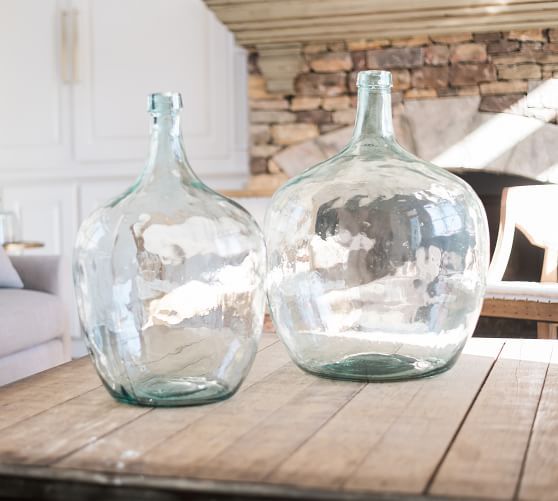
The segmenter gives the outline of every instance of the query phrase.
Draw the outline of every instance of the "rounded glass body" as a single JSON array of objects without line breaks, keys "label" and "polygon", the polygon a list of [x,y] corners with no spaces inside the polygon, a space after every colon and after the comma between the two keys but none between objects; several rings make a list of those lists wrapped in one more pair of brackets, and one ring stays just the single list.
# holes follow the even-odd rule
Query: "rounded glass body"
[{"label": "rounded glass body", "polygon": [[263,279],[265,270],[265,247],[262,234],[254,220],[242,207],[207,188],[191,170],[184,154],[178,120],[180,98],[178,94],[162,95],[151,95],[150,108],[154,118],[150,157],[146,168],[139,180],[124,194],[92,214],[84,221],[79,231],[74,256],[74,279],[83,334],[98,373],[110,393],[119,400],[136,404],[160,406],[201,404],[225,398],[235,393],[253,362],[262,328],[264,309]]},{"label": "rounded glass body", "polygon": [[415,157],[396,143],[391,123],[390,73],[372,71],[359,73],[359,101],[356,126],[351,143],[340,153],[292,179],[276,192],[266,215],[265,231],[268,255],[268,300],[276,328],[295,362],[305,370],[323,376],[370,381],[412,378],[437,373],[452,366],[475,327],[481,308],[489,256],[488,229],[484,209],[477,196],[467,184],[447,171]]}]

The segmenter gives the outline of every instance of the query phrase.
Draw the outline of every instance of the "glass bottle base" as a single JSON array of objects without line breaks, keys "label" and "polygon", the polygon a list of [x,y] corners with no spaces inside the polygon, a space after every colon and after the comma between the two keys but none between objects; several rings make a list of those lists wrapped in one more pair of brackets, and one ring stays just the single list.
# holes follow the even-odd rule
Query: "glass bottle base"
[{"label": "glass bottle base", "polygon": [[187,406],[206,404],[226,399],[233,395],[237,388],[233,388],[222,381],[200,377],[182,378],[171,379],[173,378],[153,377],[139,383],[134,384],[134,393],[132,394],[122,387],[118,393],[109,388],[110,393],[116,400],[134,405],[160,407]]},{"label": "glass bottle base", "polygon": [[368,353],[363,353],[346,357],[336,362],[331,363],[311,365],[298,365],[304,370],[318,376],[336,379],[373,382],[394,381],[427,377],[444,372],[452,367],[455,362],[435,358],[421,359],[394,354]]}]

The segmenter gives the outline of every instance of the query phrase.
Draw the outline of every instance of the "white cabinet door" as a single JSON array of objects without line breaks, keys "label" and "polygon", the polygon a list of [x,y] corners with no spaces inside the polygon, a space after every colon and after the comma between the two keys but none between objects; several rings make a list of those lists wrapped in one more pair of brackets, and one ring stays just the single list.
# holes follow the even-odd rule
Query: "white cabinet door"
[{"label": "white cabinet door", "polygon": [[146,98],[149,93],[164,91],[180,91],[184,97],[183,130],[188,154],[197,171],[223,174],[246,173],[246,135],[238,133],[238,128],[245,130],[244,114],[235,111],[247,106],[244,79],[238,79],[238,65],[245,64],[235,48],[233,37],[200,0],[74,0],[73,4],[79,16],[77,67],[77,80],[73,87],[77,159],[87,162],[139,160],[147,157],[149,118],[146,112]]},{"label": "white cabinet door", "polygon": [[46,169],[59,167],[69,156],[69,124],[65,118],[68,114],[68,90],[62,79],[62,69],[64,46],[62,39],[62,18],[65,2],[60,0],[0,0],[0,94],[2,102],[0,116],[0,171],[30,168],[35,169]]}]

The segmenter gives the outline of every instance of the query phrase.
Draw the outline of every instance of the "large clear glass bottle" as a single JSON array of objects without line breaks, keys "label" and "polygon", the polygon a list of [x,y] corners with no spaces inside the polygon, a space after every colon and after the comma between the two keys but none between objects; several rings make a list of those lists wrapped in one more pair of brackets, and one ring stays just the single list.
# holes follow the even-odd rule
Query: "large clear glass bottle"
[{"label": "large clear glass bottle", "polygon": [[190,168],[184,152],[179,121],[181,98],[178,93],[150,95],[147,107],[153,118],[149,159],[143,173],[130,189],[107,205],[97,210],[83,222],[78,235],[74,257],[74,279],[83,333],[97,371],[109,392],[118,400],[143,405],[164,406],[200,404],[222,399],[234,394],[246,375],[255,355],[263,321],[264,301],[265,246],[261,232],[253,219],[242,207],[206,187]]},{"label": "large clear glass bottle", "polygon": [[335,156],[309,169],[292,179],[276,192],[266,215],[265,231],[268,254],[268,300],[276,328],[295,362],[308,372],[331,377],[370,381],[412,378],[433,374],[447,369],[453,365],[476,324],[481,308],[489,256],[488,228],[483,206],[469,185],[447,171],[415,157],[397,144],[393,132],[390,89],[391,73],[382,71],[365,71],[358,74],[358,109],[354,134],[348,146]]}]

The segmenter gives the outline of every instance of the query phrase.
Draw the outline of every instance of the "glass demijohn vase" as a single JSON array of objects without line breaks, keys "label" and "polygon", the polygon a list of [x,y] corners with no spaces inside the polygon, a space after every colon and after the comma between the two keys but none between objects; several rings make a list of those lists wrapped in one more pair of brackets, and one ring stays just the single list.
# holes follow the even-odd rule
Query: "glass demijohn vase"
[{"label": "glass demijohn vase", "polygon": [[489,257],[488,227],[483,206],[469,185],[445,170],[417,158],[398,145],[393,134],[390,87],[391,73],[383,71],[365,71],[358,74],[358,111],[352,140],[340,153],[293,178],[277,191],[266,214],[265,231],[268,255],[267,294],[274,323],[291,356],[300,367],[318,375],[347,379],[377,381],[420,377],[444,371],[454,364],[477,322],[482,304]]},{"label": "glass demijohn vase", "polygon": [[254,359],[263,322],[264,300],[265,247],[262,234],[254,220],[242,207],[206,187],[190,168],[183,149],[179,118],[181,103],[180,93],[152,94],[148,101],[148,110],[152,116],[150,155],[144,171],[132,187],[109,204],[93,212],[83,223],[79,231],[74,256],[74,278],[79,312],[85,340],[98,373],[109,392],[118,400],[143,405],[164,406],[201,404],[226,398],[235,392],[245,377]]}]

